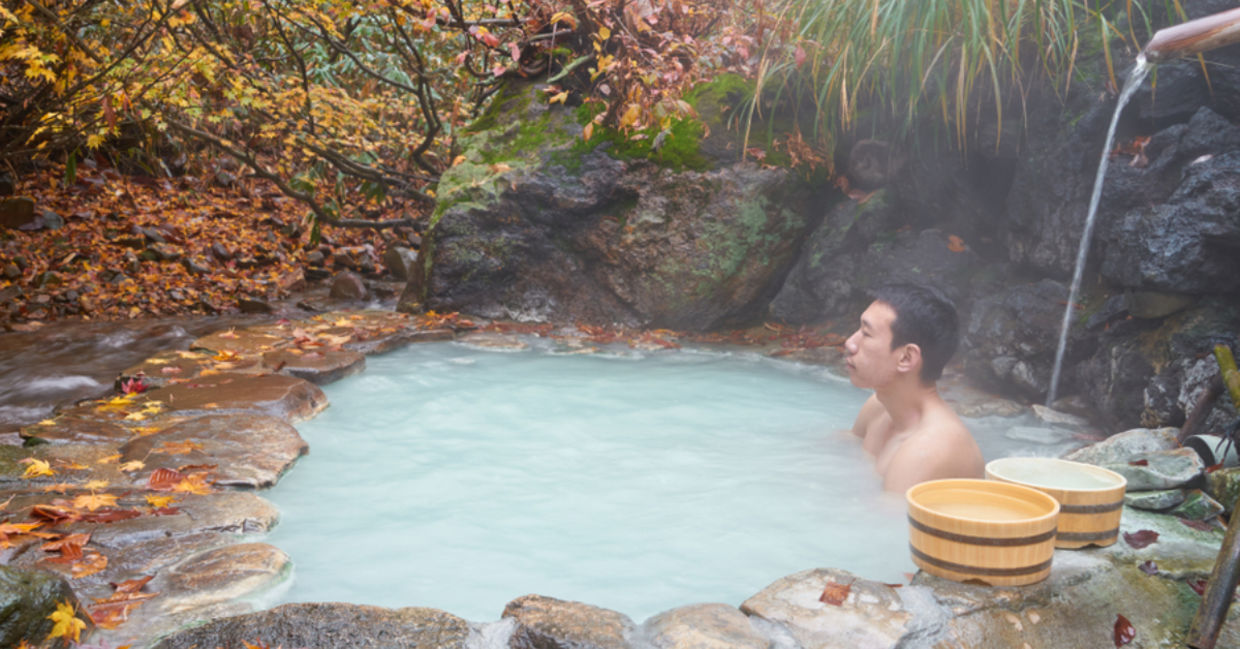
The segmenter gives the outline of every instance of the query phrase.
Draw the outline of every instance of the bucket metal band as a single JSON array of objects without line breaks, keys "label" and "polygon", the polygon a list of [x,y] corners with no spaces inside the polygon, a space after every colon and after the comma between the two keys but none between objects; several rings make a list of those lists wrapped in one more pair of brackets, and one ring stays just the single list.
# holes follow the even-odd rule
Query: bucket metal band
[{"label": "bucket metal band", "polygon": [[1070,505],[1060,504],[1060,510],[1061,514],[1092,514],[1112,512],[1123,508],[1123,500],[1110,503],[1091,505]]},{"label": "bucket metal band", "polygon": [[1034,574],[1050,568],[1052,564],[1051,559],[1029,566],[1010,568],[990,568],[966,565],[945,561],[925,554],[910,544],[910,550],[915,558],[933,566],[958,573],[982,576],[1001,577],[1016,577]]},{"label": "bucket metal band", "polygon": [[1109,539],[1118,535],[1120,530],[1118,526],[1109,530],[1097,532],[1062,532],[1058,534],[1057,539],[1061,541],[1068,541],[1072,542],[1081,541],[1089,542]]},{"label": "bucket metal band", "polygon": [[912,528],[927,534],[950,541],[973,545],[999,547],[1011,547],[1037,544],[1055,538],[1057,528],[1053,528],[1046,532],[1032,536],[1005,538],[983,537],[957,534],[937,529],[926,525],[909,516],[908,520]]}]

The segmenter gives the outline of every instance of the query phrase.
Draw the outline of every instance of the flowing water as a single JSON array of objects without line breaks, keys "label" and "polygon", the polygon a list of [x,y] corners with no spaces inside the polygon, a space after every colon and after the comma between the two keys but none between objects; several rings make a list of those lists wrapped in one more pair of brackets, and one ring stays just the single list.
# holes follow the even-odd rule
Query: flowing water
[{"label": "flowing water", "polygon": [[[559,354],[553,342],[530,338],[531,349],[507,354],[456,343],[426,343],[367,360],[366,372],[324,388],[333,405],[312,421],[297,426],[312,448],[266,497],[281,509],[281,523],[267,538],[295,561],[294,580],[281,601],[341,601],[388,606],[431,606],[479,621],[498,619],[506,602],[528,593],[581,601],[626,613],[638,621],[666,609],[701,601],[738,604],[782,576],[814,567],[837,567],[876,580],[900,584],[914,568],[909,556],[903,496],[884,493],[857,441],[845,432],[867,394],[824,368],[768,359],[755,354],[698,350],[644,354],[623,348],[590,355]],[[1013,454],[1054,456],[1081,442],[1032,420],[968,420],[987,458]]]},{"label": "flowing water", "polygon": [[1117,102],[1108,130],[1097,172],[1083,231],[1080,242],[1068,299],[1065,307],[1046,404],[1051,405],[1056,398],[1065,350],[1072,317],[1079,291],[1090,244],[1103,184],[1109,163],[1109,156],[1119,119],[1123,109],[1146,76],[1150,68],[1143,53],[1137,57],[1136,64],[1128,76]]}]

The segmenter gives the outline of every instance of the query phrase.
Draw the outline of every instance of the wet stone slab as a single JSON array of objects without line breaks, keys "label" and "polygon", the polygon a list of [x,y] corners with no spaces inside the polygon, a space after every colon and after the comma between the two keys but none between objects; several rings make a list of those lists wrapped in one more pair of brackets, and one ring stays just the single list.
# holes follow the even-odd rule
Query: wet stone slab
[{"label": "wet stone slab", "polygon": [[181,415],[232,412],[250,412],[278,417],[293,423],[310,419],[327,406],[327,399],[320,388],[305,380],[281,375],[266,375],[254,376],[230,373],[222,373],[209,376],[202,376],[191,382],[173,385],[145,393],[146,399],[158,401]]},{"label": "wet stone slab", "polygon": [[288,346],[291,342],[283,336],[262,333],[251,329],[243,330],[230,330],[214,333],[197,339],[190,346],[191,350],[204,350],[218,354],[224,352],[241,356],[260,356],[267,352]]},{"label": "wet stone slab", "polygon": [[272,372],[276,372],[303,379],[317,385],[324,385],[361,372],[365,367],[365,356],[359,352],[343,350],[305,350],[297,348],[289,348],[265,353],[262,358],[262,365]]},{"label": "wet stone slab", "polygon": [[134,434],[130,428],[114,421],[108,421],[80,414],[64,416],[22,428],[21,435],[24,439],[36,438],[49,444],[119,444],[129,439]]},{"label": "wet stone slab", "polygon": [[137,482],[142,485],[153,471],[162,468],[175,470],[186,465],[214,465],[213,480],[216,485],[258,488],[273,486],[284,472],[301,456],[308,452],[309,447],[293,426],[282,419],[261,415],[237,414],[219,414],[202,416],[172,425],[160,432],[135,439],[120,447],[122,463],[137,461],[144,463],[144,470],[136,475]]}]

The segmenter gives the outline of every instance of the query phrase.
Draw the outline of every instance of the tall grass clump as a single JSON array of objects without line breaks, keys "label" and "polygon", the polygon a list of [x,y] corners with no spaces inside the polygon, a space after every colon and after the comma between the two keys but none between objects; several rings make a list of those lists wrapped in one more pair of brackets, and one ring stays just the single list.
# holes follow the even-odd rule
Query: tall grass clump
[{"label": "tall grass clump", "polygon": [[1001,124],[1011,110],[1023,118],[1025,101],[1035,79],[1051,79],[1059,89],[1065,88],[1087,28],[1090,42],[1100,33],[1104,44],[1112,29],[1099,12],[1072,0],[784,0],[772,11],[799,33],[784,44],[766,49],[757,73],[757,91],[746,108],[750,123],[764,120],[764,103],[791,107],[803,123],[810,117],[820,143],[859,129],[882,129],[888,138],[899,139],[928,123],[943,125],[942,133],[963,147],[983,117]]}]

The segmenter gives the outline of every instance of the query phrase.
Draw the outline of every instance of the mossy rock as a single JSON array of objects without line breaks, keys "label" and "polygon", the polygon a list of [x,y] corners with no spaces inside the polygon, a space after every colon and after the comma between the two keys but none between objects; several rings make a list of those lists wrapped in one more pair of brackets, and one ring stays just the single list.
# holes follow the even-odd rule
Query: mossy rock
[{"label": "mossy rock", "polygon": [[23,570],[0,565],[0,647],[18,647],[24,639],[32,647],[68,648],[70,644],[64,637],[47,641],[47,636],[52,632],[54,623],[48,616],[55,612],[59,604],[70,604],[77,612],[77,617],[87,624],[79,639],[84,639],[92,627],[88,617],[80,611],[75,595],[66,581],[51,572],[39,570]]}]

